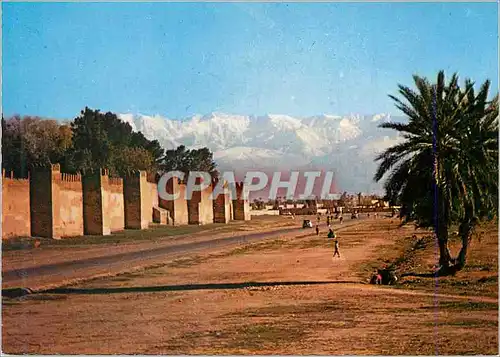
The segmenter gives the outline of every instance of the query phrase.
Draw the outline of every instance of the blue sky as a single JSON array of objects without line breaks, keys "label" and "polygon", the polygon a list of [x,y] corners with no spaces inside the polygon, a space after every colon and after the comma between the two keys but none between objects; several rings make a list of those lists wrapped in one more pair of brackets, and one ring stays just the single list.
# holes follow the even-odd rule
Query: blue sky
[{"label": "blue sky", "polygon": [[334,114],[396,112],[388,94],[395,94],[397,83],[411,84],[413,73],[434,77],[440,68],[450,74],[456,71],[479,82],[490,78],[496,93],[498,86],[498,4],[492,3],[156,3],[3,3],[3,110],[5,115],[28,114],[65,119],[74,118],[84,106],[120,113],[159,114],[172,118],[181,118],[215,111],[238,114],[256,114],[275,113],[304,116],[326,113]]}]

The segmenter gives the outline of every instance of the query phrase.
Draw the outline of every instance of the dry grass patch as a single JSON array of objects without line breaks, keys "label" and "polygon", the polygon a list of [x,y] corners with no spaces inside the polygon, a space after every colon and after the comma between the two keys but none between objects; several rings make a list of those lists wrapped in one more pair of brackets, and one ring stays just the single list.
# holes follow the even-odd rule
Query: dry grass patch
[{"label": "dry grass patch", "polygon": [[[434,291],[441,293],[467,295],[498,297],[498,223],[488,223],[479,227],[476,234],[473,238],[468,257],[467,264],[464,269],[453,276],[446,276],[437,278],[429,277],[413,276],[404,277],[396,287]],[[420,274],[430,273],[434,270],[439,258],[435,241],[431,235],[415,243],[412,249],[411,245],[402,256],[393,262],[400,272]],[[450,238],[450,250],[455,256],[460,249],[461,243],[459,237],[455,235]]]}]

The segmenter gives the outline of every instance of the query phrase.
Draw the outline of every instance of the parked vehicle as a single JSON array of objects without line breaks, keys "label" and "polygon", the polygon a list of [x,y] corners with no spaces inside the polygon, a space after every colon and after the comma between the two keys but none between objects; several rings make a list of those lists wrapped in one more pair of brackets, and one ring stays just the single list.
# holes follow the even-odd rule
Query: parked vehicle
[{"label": "parked vehicle", "polygon": [[311,221],[309,220],[304,220],[303,223],[303,228],[313,228],[313,225]]}]

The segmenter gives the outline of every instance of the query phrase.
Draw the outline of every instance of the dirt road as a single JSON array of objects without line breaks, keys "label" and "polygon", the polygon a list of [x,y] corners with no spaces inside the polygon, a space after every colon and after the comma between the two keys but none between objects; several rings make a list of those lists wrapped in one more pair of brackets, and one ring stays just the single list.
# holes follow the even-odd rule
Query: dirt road
[{"label": "dirt road", "polygon": [[[220,249],[246,245],[250,243],[282,237],[292,237],[304,232],[302,228],[295,227],[284,229],[219,238],[217,236],[195,241],[184,243],[178,240],[151,244],[151,243],[133,245],[126,251],[122,253],[114,253],[110,250],[102,250],[98,256],[91,256],[87,258],[84,254],[78,259],[64,260],[64,257],[59,257],[59,261],[54,263],[16,268],[4,268],[2,272],[2,281],[3,289],[17,287],[28,288],[33,291],[42,290],[92,278],[98,276],[111,276],[123,272],[142,268],[178,258],[188,253],[209,252]],[[342,224],[338,224],[333,227],[337,230],[341,227],[347,228],[352,225],[361,223],[358,221],[351,221]]]}]

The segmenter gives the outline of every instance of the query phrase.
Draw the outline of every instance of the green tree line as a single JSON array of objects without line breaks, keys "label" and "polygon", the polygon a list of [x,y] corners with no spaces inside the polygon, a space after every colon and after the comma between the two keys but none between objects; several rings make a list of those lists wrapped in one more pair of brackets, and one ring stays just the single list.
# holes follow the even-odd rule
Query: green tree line
[{"label": "green tree line", "polygon": [[62,171],[69,173],[90,173],[106,167],[111,176],[119,177],[124,176],[135,170],[145,170],[151,173],[161,174],[166,171],[179,170],[188,174],[189,171],[208,171],[214,176],[218,175],[212,152],[206,148],[189,150],[183,146],[166,151],[157,140],[149,140],[140,132],[134,132],[129,124],[122,121],[113,113],[85,108],[73,121],[65,123],[33,116],[2,118],[2,168],[9,172],[13,172],[15,177],[26,177],[31,166],[60,163]]}]

